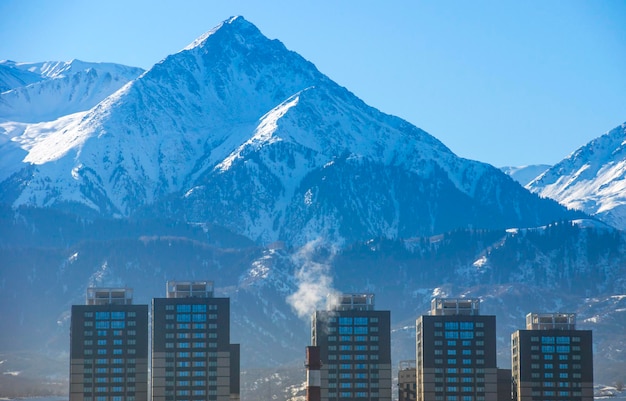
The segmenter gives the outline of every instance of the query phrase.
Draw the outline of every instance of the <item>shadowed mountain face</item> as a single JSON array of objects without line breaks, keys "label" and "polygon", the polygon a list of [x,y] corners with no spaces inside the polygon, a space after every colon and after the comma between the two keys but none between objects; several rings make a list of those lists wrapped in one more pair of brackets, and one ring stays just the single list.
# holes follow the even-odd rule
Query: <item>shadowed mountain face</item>
[{"label": "shadowed mountain face", "polygon": [[85,211],[86,215],[126,217],[170,217],[193,222],[218,224],[261,243],[279,240],[299,245],[320,237],[337,244],[379,236],[402,237],[431,234],[459,227],[505,228],[511,226],[535,226],[574,215],[556,204],[530,194],[495,167],[457,157],[437,139],[407,122],[370,107],[318,71],[313,65],[277,41],[267,39],[250,23],[239,17],[224,22],[178,53],[170,56],[87,112],[48,123],[4,128],[12,140],[11,155],[26,151],[24,162],[8,166],[1,186],[2,200],[16,207],[23,205]]}]

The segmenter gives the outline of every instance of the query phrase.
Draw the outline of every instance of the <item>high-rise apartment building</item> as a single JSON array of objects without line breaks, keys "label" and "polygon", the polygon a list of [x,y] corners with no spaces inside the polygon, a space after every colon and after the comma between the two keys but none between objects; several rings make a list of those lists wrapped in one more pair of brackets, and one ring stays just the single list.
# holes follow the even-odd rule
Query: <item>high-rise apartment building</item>
[{"label": "high-rise apartment building", "polygon": [[213,296],[213,283],[205,281],[183,282],[169,281],[166,289],[167,297],[153,299],[152,332],[152,401],[207,401],[211,400],[228,401],[239,401],[240,354],[239,345],[230,343],[230,303],[228,298],[217,298]]},{"label": "high-rise apartment building", "polygon": [[416,401],[416,365],[414,360],[411,361],[401,361],[399,365],[398,374],[398,401]]},{"label": "high-rise apartment building", "polygon": [[417,401],[497,401],[498,385],[496,358],[496,333],[495,316],[480,315],[480,300],[460,298],[436,298],[432,300],[430,314],[419,317],[416,322],[416,367]]},{"label": "high-rise apartment building", "polygon": [[322,366],[320,372],[320,393],[322,401],[333,400],[355,400],[384,401],[391,400],[391,357],[390,334],[390,312],[374,310],[374,294],[351,294],[341,296],[336,306],[328,310],[315,312],[312,319],[312,345],[319,347]]},{"label": "high-rise apartment building", "polygon": [[128,288],[87,288],[86,305],[73,305],[71,309],[70,350],[70,401],[148,401],[148,305],[132,305],[132,290]]},{"label": "high-rise apartment building", "polygon": [[576,315],[572,313],[531,313],[526,316],[526,330],[519,330],[512,334],[511,344],[512,356],[513,394],[515,401],[593,401],[593,369],[592,330],[576,330]]}]

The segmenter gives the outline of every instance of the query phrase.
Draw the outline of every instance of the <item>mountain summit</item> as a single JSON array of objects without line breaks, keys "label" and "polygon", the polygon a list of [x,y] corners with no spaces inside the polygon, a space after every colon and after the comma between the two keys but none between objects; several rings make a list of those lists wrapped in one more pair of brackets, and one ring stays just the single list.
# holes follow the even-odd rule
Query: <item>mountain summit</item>
[{"label": "mountain summit", "polygon": [[533,226],[572,216],[570,212],[554,202],[529,193],[502,172],[489,165],[457,157],[436,138],[405,121],[372,108],[317,70],[314,65],[286,48],[280,41],[269,39],[242,17],[230,18],[177,53],[169,56],[85,113],[66,116],[52,122],[26,125],[19,129],[5,122],[0,154],[23,155],[22,161],[6,167],[0,187],[1,200],[17,207],[24,205],[57,208],[95,215],[123,217],[162,216],[183,218],[187,221],[218,224],[260,242],[284,241],[298,245],[321,236],[337,243],[379,236],[404,237],[436,233],[460,227],[503,228],[513,226]]},{"label": "mountain summit", "polygon": [[542,196],[552,198],[573,209],[577,209],[594,216],[615,227],[622,230],[626,229],[626,122],[583,146],[528,184],[528,188]]}]

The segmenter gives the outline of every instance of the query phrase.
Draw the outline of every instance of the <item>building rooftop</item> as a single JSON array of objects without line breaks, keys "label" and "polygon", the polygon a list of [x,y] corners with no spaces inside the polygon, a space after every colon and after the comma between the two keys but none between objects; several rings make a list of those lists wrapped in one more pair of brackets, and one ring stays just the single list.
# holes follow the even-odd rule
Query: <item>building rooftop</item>
[{"label": "building rooftop", "polygon": [[530,313],[526,315],[526,330],[549,330],[553,329],[562,330],[575,330],[576,322],[576,313]]},{"label": "building rooftop", "polygon": [[110,288],[88,287],[86,294],[86,305],[132,305],[133,289],[129,288]]},{"label": "building rooftop", "polygon": [[338,311],[355,310],[374,310],[375,300],[374,294],[370,293],[359,293],[357,294],[343,294],[339,296],[337,305],[333,309]]},{"label": "building rooftop", "polygon": [[431,302],[431,309],[430,314],[439,316],[442,315],[480,315],[480,299],[476,298],[434,298]]},{"label": "building rooftop", "polygon": [[166,288],[167,298],[212,298],[214,291],[214,283],[211,281],[167,281]]}]

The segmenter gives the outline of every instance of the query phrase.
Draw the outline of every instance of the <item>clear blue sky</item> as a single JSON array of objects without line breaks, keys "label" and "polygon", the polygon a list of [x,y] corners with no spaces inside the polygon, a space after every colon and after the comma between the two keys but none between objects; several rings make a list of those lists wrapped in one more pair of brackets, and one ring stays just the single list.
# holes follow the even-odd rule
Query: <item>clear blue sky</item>
[{"label": "clear blue sky", "polygon": [[87,0],[0,0],[0,58],[21,61],[68,60],[107,61],[148,68],[169,54],[176,52],[229,16],[242,15],[270,38],[277,39],[315,64],[324,73],[379,110],[402,117],[440,139],[458,155],[500,166],[557,162],[583,144],[626,121],[626,4],[623,0],[486,1],[482,0],[436,1],[409,0],[405,1],[261,1],[109,0],[100,2]]}]

